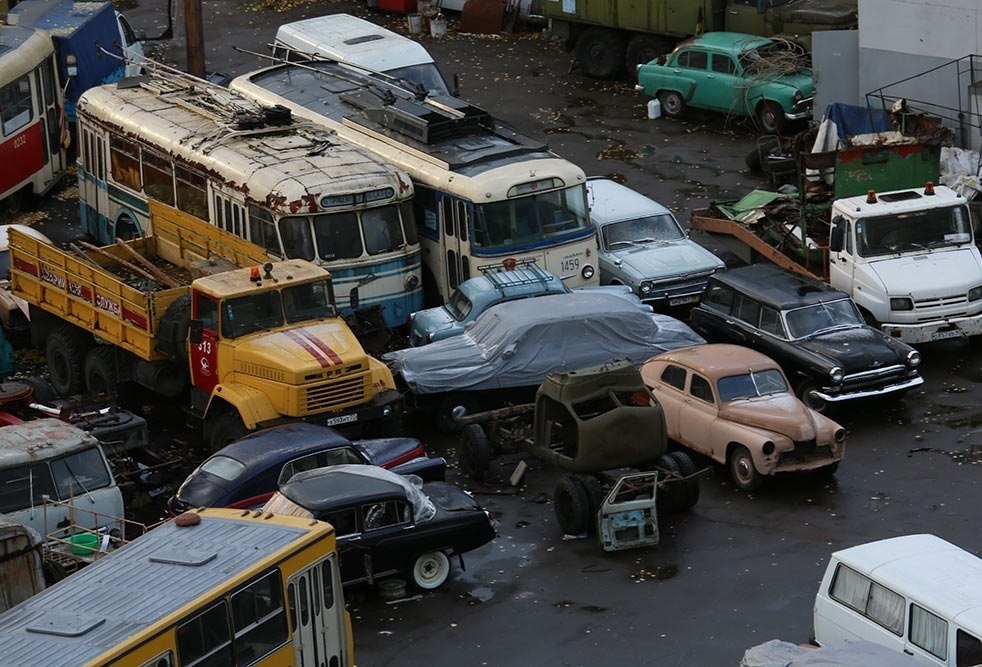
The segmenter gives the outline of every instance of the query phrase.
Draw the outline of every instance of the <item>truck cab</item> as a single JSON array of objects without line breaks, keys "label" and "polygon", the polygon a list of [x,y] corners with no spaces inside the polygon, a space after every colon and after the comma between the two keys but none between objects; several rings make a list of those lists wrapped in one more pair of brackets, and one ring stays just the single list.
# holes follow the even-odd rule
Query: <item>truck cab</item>
[{"label": "truck cab", "polygon": [[982,334],[982,256],[974,243],[972,224],[967,201],[948,187],[928,185],[924,188],[878,193],[872,190],[866,195],[838,199],[832,206],[832,227],[829,250],[829,281],[835,287],[852,295],[864,316],[889,335],[914,345],[944,339]]}]

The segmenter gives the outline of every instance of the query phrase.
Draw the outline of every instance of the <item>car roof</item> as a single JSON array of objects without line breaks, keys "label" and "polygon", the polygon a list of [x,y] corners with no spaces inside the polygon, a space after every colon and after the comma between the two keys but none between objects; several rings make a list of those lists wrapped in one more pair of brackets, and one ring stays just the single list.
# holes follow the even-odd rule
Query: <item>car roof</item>
[{"label": "car roof", "polygon": [[490,308],[477,320],[490,322],[492,318],[497,318],[502,325],[517,333],[533,325],[545,322],[556,322],[597,318],[602,319],[611,314],[618,313],[628,313],[647,318],[651,315],[643,312],[627,300],[612,294],[600,293],[571,292],[573,293],[550,295],[529,299],[500,303]]},{"label": "car roof", "polygon": [[507,298],[536,295],[546,293],[559,294],[567,291],[564,284],[556,274],[538,267],[522,268],[506,271],[490,271],[483,275],[471,278],[460,285],[459,289],[473,300],[477,293],[490,294]]},{"label": "car roof", "polygon": [[213,456],[225,456],[241,462],[249,469],[267,467],[322,450],[347,446],[351,444],[348,439],[329,427],[300,422],[268,428],[248,435],[228,445],[216,452]]},{"label": "car roof", "polygon": [[370,476],[346,469],[350,466],[332,466],[298,473],[286,483],[280,486],[280,493],[296,504],[314,513],[328,511],[341,507],[390,499],[395,497],[406,498],[406,493],[398,475],[380,467]]},{"label": "car roof", "polygon": [[835,299],[848,298],[846,293],[800,275],[785,271],[769,264],[757,264],[731,269],[713,275],[709,281],[726,285],[751,297],[764,304],[780,310],[823,302]]},{"label": "car roof", "polygon": [[7,425],[0,429],[0,469],[51,459],[98,445],[99,441],[89,433],[64,421],[53,418],[44,418],[17,424]]},{"label": "car roof", "polygon": [[773,43],[771,39],[759,36],[743,33],[718,31],[705,33],[694,37],[679,46],[679,48],[694,44],[706,49],[721,52],[739,52]]},{"label": "car roof", "polygon": [[749,370],[757,372],[769,369],[780,369],[779,364],[769,357],[755,350],[743,346],[728,344],[704,344],[662,353],[653,357],[651,361],[664,361],[688,367],[700,374],[712,378],[724,377]]},{"label": "car roof", "polygon": [[671,215],[669,209],[640,193],[606,177],[590,177],[586,183],[591,220],[598,224],[634,219],[640,217],[648,215]]}]

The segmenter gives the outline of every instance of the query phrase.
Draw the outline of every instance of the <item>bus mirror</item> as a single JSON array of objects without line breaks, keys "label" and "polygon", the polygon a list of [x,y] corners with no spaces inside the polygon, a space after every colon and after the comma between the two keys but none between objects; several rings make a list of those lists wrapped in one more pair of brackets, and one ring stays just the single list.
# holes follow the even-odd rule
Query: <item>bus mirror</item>
[{"label": "bus mirror", "polygon": [[204,329],[202,321],[198,319],[190,320],[189,336],[189,340],[192,345],[197,345],[201,343],[203,339],[203,331]]},{"label": "bus mirror", "polygon": [[360,302],[359,292],[357,287],[351,289],[349,296],[349,307],[353,310],[358,309]]}]

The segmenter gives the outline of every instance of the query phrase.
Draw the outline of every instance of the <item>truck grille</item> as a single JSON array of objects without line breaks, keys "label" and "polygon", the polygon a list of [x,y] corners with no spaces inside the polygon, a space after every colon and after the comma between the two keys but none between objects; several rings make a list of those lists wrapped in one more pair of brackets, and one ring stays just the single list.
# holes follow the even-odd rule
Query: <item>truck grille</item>
[{"label": "truck grille", "polygon": [[364,402],[369,389],[368,384],[369,374],[337,380],[317,386],[309,387],[304,390],[301,399],[301,405],[305,406],[305,412],[309,414],[330,410],[335,410]]},{"label": "truck grille", "polygon": [[967,293],[953,295],[917,300],[914,303],[915,316],[917,321],[932,321],[942,317],[957,317],[970,315],[970,311]]},{"label": "truck grille", "polygon": [[897,381],[905,377],[907,373],[907,368],[902,365],[895,365],[851,374],[845,376],[842,383],[842,389],[845,391],[852,391],[864,388],[874,388]]}]

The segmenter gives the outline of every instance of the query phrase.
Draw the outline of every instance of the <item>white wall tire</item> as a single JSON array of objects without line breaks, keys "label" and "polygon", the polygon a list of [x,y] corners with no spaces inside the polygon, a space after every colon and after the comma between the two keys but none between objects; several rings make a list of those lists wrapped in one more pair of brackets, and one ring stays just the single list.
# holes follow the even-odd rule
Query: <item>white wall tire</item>
[{"label": "white wall tire", "polygon": [[434,590],[443,585],[449,577],[451,566],[450,561],[446,554],[440,551],[435,551],[422,554],[416,558],[411,571],[412,579],[415,586],[423,590]]}]

